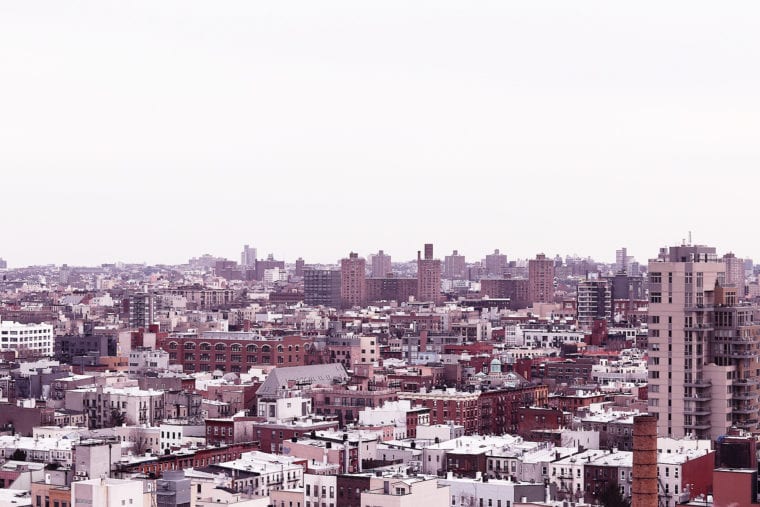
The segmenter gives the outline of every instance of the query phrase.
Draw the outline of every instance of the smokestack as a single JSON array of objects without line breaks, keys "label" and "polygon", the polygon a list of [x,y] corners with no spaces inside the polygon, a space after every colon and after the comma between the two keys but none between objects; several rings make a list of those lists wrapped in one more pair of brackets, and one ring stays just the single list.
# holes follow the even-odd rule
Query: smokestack
[{"label": "smokestack", "polygon": [[634,417],[633,438],[633,473],[632,496],[632,507],[650,507],[658,505],[657,458],[657,418],[653,415],[640,415]]}]

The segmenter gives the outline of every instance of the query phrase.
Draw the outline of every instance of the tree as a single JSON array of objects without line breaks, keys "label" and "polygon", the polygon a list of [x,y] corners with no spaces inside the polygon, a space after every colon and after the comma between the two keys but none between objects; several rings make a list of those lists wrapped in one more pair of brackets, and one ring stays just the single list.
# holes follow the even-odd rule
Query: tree
[{"label": "tree", "polygon": [[133,442],[133,454],[138,455],[142,455],[149,450],[153,450],[148,446],[150,445],[149,440],[148,433],[144,427],[139,426],[132,429],[129,436],[129,441]]},{"label": "tree", "polygon": [[111,414],[111,423],[113,427],[122,426],[126,421],[126,417],[124,413],[117,409],[112,409]]},{"label": "tree", "polygon": [[598,499],[601,505],[605,507],[630,507],[631,504],[630,500],[625,498],[620,491],[619,486],[614,482],[609,482],[604,490],[599,495]]},{"label": "tree", "polygon": [[10,460],[15,461],[26,461],[27,455],[25,451],[21,449],[17,449],[10,455]]}]

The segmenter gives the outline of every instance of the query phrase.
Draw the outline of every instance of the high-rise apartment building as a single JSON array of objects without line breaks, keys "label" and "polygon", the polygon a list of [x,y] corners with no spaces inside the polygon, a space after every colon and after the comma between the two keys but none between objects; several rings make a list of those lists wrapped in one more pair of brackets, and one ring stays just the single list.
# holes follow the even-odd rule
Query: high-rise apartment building
[{"label": "high-rise apartment building", "polygon": [[243,250],[241,253],[241,266],[245,268],[247,267],[251,268],[255,267],[257,253],[257,249],[245,244]]},{"label": "high-rise apartment building", "polygon": [[378,278],[386,278],[392,271],[391,256],[387,254],[386,255],[382,249],[376,254],[371,255],[371,277]]},{"label": "high-rise apartment building", "polygon": [[484,278],[480,280],[481,288],[480,292],[482,297],[495,298],[505,298],[510,300],[509,308],[515,310],[530,307],[529,292],[529,281],[525,279]]},{"label": "high-rise apartment building", "polygon": [[506,255],[500,253],[499,249],[495,249],[493,253],[485,256],[485,265],[486,275],[499,277],[503,276],[506,271],[508,263]]},{"label": "high-rise apartment building", "polygon": [[735,287],[725,285],[726,263],[718,257],[713,247],[685,245],[661,251],[658,258],[649,262],[649,411],[658,415],[658,435],[678,438],[690,434],[700,438],[715,438],[726,433],[729,427],[738,426],[754,432],[758,428],[760,368],[760,307],[740,304]]},{"label": "high-rise apartment building", "polygon": [[553,302],[554,298],[554,261],[548,258],[543,254],[538,254],[535,259],[531,259],[528,263],[529,297],[532,303],[544,303]]},{"label": "high-rise apartment building", "polygon": [[633,260],[633,257],[627,255],[627,248],[623,247],[616,251],[615,272],[624,272],[629,273],[630,264]]},{"label": "high-rise apartment building", "polygon": [[295,276],[301,278],[304,276],[305,262],[303,258],[299,257],[295,262]]},{"label": "high-rise apartment building", "polygon": [[341,271],[337,269],[320,269],[306,268],[304,271],[304,304],[311,306],[325,306],[333,308],[339,308],[341,304]]},{"label": "high-rise apartment building", "polygon": [[418,250],[417,268],[418,272],[417,276],[418,286],[417,294],[419,300],[425,302],[434,302],[437,304],[442,301],[441,292],[441,260],[433,258],[433,244],[425,244],[424,249],[424,258]]},{"label": "high-rise apartment building", "polygon": [[466,265],[465,256],[459,254],[457,250],[454,250],[452,254],[444,257],[444,278],[451,280],[457,280],[466,278]]},{"label": "high-rise apartment building", "polygon": [[745,286],[744,259],[738,258],[732,253],[728,253],[723,256],[723,260],[726,266],[725,277],[725,281],[726,285],[731,285],[736,287],[737,294],[740,299],[744,299],[745,293]]},{"label": "high-rise apartment building", "polygon": [[129,321],[130,328],[137,329],[142,328],[147,330],[154,321],[154,313],[155,309],[154,296],[149,293],[135,293],[130,296],[128,301]]},{"label": "high-rise apartment building", "polygon": [[357,253],[351,252],[348,258],[341,259],[341,306],[344,308],[351,308],[357,306],[361,307],[366,306],[366,287],[365,283],[366,271],[366,264],[365,259],[359,257]]},{"label": "high-rise apartment building", "polygon": [[612,316],[612,294],[610,283],[605,279],[586,279],[579,283],[577,291],[577,321],[581,329],[590,330],[594,321],[598,319],[603,319],[609,322]]}]

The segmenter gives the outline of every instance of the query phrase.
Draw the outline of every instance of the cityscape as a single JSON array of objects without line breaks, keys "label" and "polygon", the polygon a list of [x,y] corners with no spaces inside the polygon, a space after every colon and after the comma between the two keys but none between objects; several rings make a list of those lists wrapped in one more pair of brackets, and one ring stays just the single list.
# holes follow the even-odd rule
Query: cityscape
[{"label": "cityscape", "polygon": [[0,316],[0,501],[5,505],[72,507],[79,505],[225,505],[292,507],[350,507],[448,504],[469,507],[589,505],[754,505],[757,501],[760,362],[760,269],[752,260],[687,241],[660,249],[643,263],[621,248],[604,260],[539,253],[528,259],[513,258],[500,248],[472,260],[456,251],[441,256],[430,243],[421,245],[414,261],[398,261],[384,249],[366,255],[350,252],[333,264],[313,264],[303,258],[279,259],[245,243],[237,260],[202,254],[178,266],[134,264],[15,266],[3,259]]},{"label": "cityscape", "polygon": [[760,3],[743,0],[723,3],[675,0],[665,2],[437,0],[128,0],[0,0],[0,507],[760,507],[760,247],[752,225],[757,212],[760,165]]}]

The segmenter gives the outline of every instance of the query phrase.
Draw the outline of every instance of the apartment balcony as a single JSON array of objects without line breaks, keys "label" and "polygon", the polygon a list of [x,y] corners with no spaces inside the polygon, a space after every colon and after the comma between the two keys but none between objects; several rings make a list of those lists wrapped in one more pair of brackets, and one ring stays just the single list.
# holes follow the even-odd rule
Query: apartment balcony
[{"label": "apartment balcony", "polygon": [[732,399],[737,400],[757,400],[760,396],[760,395],[757,391],[751,390],[753,391],[746,392],[736,393],[732,395]]},{"label": "apartment balcony", "polygon": [[684,424],[685,428],[694,430],[699,431],[706,431],[710,430],[711,426],[709,423],[694,423],[692,424]]},{"label": "apartment balcony", "polygon": [[711,381],[703,379],[695,379],[697,380],[688,381],[684,383],[685,388],[686,387],[699,388],[697,389],[708,388],[712,386]]},{"label": "apartment balcony", "polygon": [[734,414],[743,415],[749,415],[758,413],[760,411],[760,407],[754,406],[742,406],[744,407],[733,408],[732,411]]},{"label": "apartment balcony", "polygon": [[689,326],[685,326],[684,329],[687,331],[710,331],[714,330],[714,326],[712,324],[706,323],[702,323],[704,324],[693,324]]},{"label": "apartment balcony", "polygon": [[700,416],[707,416],[711,414],[709,407],[688,407],[683,410],[683,413],[687,415]]},{"label": "apartment balcony", "polygon": [[733,381],[733,385],[736,386],[756,386],[760,383],[760,379],[754,378],[746,378],[744,379],[736,379]]},{"label": "apartment balcony", "polygon": [[711,401],[712,397],[709,393],[707,394],[692,394],[684,397],[684,399],[688,401],[692,401],[698,403],[707,402]]}]

